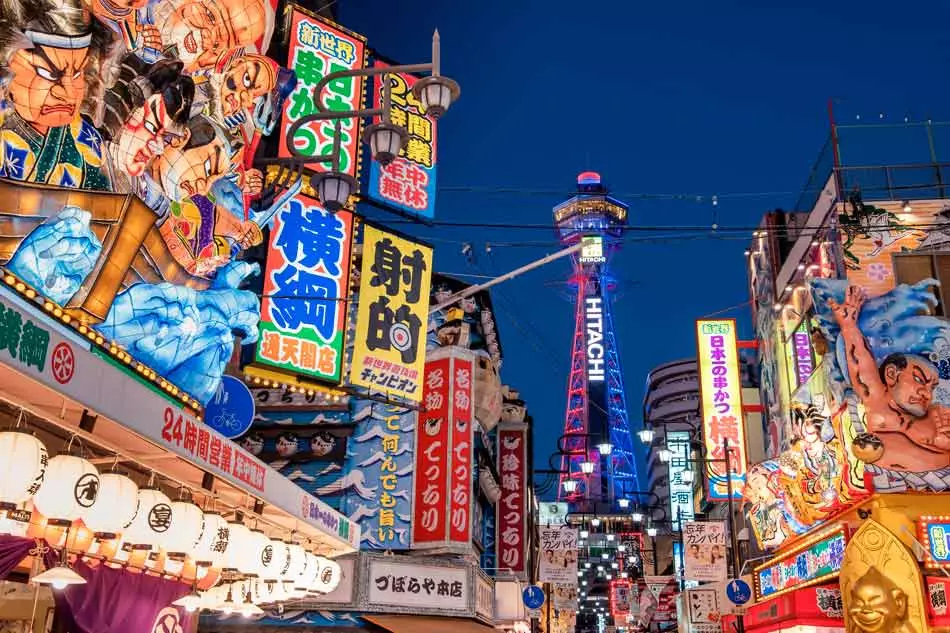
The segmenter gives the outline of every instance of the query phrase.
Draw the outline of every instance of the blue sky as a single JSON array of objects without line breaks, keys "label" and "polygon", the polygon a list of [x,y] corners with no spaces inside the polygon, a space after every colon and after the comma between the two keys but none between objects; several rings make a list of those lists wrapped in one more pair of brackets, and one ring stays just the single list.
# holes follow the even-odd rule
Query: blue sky
[{"label": "blue sky", "polygon": [[[462,85],[462,96],[439,123],[439,221],[549,224],[552,207],[572,189],[577,173],[588,168],[599,171],[615,194],[628,202],[633,226],[751,227],[767,209],[792,207],[829,132],[827,101],[833,98],[839,123],[888,123],[947,119],[950,5],[934,2],[816,2],[774,3],[686,1],[673,3],[622,2],[618,0],[399,1],[339,0],[339,21],[366,36],[374,49],[404,64],[429,60],[431,30],[438,26],[442,37],[442,69]],[[615,310],[631,419],[638,426],[646,373],[657,364],[695,354],[694,319],[748,301],[743,253],[751,232],[661,230],[637,232],[612,261],[620,284]],[[560,261],[510,282],[493,292],[505,355],[503,379],[521,391],[535,420],[536,461],[546,462],[564,425],[565,390],[573,316],[563,285],[570,265]],[[557,250],[552,230],[403,227],[399,227],[436,245],[436,269],[448,273],[496,275]],[[471,265],[461,254],[462,242],[471,242],[478,261]],[[750,332],[748,309],[729,312]],[[676,200],[652,198],[643,194],[690,194]],[[492,188],[516,189],[519,193],[493,194]],[[889,142],[880,134],[879,150]]]}]

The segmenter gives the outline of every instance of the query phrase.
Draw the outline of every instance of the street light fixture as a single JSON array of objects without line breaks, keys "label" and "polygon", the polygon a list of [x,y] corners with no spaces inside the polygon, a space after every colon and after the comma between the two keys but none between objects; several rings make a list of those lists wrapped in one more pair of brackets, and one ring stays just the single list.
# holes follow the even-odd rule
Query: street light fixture
[{"label": "street light fixture", "polygon": [[569,494],[576,492],[578,486],[578,482],[574,479],[565,479],[562,484],[564,491]]},{"label": "street light fixture", "polygon": [[600,519],[595,517],[591,519],[591,525],[594,527],[599,527],[601,523]]},{"label": "street light fixture", "polygon": [[585,461],[580,464],[581,471],[585,474],[593,474],[595,464],[589,461]]},{"label": "street light fixture", "polygon": [[634,522],[639,523],[643,521],[644,516],[641,512],[637,511],[636,511],[632,513],[631,517]]},{"label": "street light fixture", "polygon": [[[437,29],[432,38],[432,62],[422,64],[352,69],[329,73],[321,79],[313,89],[313,102],[317,112],[298,118],[286,131],[286,144],[293,157],[284,162],[300,168],[318,163],[330,164],[330,170],[312,177],[311,183],[324,207],[333,213],[343,208],[351,194],[357,193],[358,185],[354,178],[341,170],[340,159],[341,120],[379,117],[380,122],[367,126],[362,135],[363,141],[370,146],[372,158],[385,167],[393,162],[408,141],[409,133],[404,127],[393,124],[391,120],[391,82],[388,75],[429,72],[430,76],[418,80],[413,86],[412,91],[425,113],[437,121],[460,95],[459,85],[455,81],[440,74],[440,37]],[[382,91],[380,107],[345,111],[331,111],[323,104],[322,91],[331,83],[349,78],[381,76]],[[305,125],[334,119],[336,123],[332,152],[328,155],[309,156],[298,150],[294,140],[296,133]]]},{"label": "street light fixture", "polygon": [[694,479],[694,471],[688,469],[680,472],[681,482],[688,484],[693,483]]},{"label": "street light fixture", "polygon": [[638,435],[641,441],[645,444],[651,444],[653,441],[655,436],[655,432],[653,429],[645,428],[638,432]]},{"label": "street light fixture", "polygon": [[671,460],[673,455],[672,451],[667,448],[663,448],[658,451],[657,452],[658,457],[661,462],[667,463]]},{"label": "street light fixture", "polygon": [[621,509],[625,509],[629,507],[630,503],[630,500],[626,498],[621,498],[619,499],[618,500],[618,505]]},{"label": "street light fixture", "polygon": [[646,531],[647,531],[648,536],[653,537],[657,536],[657,528],[653,526],[648,526]]},{"label": "street light fixture", "polygon": [[602,456],[608,456],[612,453],[613,447],[612,443],[606,442],[602,442],[597,446],[598,450]]},{"label": "street light fixture", "polygon": [[585,539],[589,536],[589,531],[587,530],[581,530],[579,534],[580,538]]}]

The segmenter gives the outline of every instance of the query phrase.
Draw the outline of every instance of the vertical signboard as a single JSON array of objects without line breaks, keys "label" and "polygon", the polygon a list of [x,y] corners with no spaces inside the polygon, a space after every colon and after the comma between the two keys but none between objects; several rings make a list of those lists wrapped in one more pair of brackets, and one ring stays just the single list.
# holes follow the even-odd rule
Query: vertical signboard
[{"label": "vertical signboard", "polygon": [[510,570],[514,575],[523,580],[527,579],[527,567],[526,554],[528,550],[526,521],[527,513],[526,483],[527,477],[527,427],[522,424],[503,424],[498,427],[498,469],[502,479],[501,496],[497,504],[497,521],[498,539],[497,543],[498,567]]},{"label": "vertical signboard", "polygon": [[418,424],[418,413],[412,410],[394,405],[363,400],[356,403],[353,416],[357,423],[347,444],[345,473],[362,472],[366,486],[348,487],[344,494],[342,509],[354,522],[360,523],[362,538],[361,548],[371,550],[404,550],[410,547],[409,530],[411,523],[411,498],[414,474],[414,434]]},{"label": "vertical signboard", "polygon": [[683,482],[683,472],[692,468],[690,461],[690,433],[686,431],[667,431],[667,448],[671,451],[672,455],[668,465],[669,469],[669,480],[670,500],[672,527],[675,532],[681,530],[680,521],[688,521],[694,518],[693,490],[692,483]]},{"label": "vertical signboard", "polygon": [[350,382],[356,385],[416,402],[422,399],[421,379],[425,362],[425,327],[430,294],[432,255],[431,248],[368,225],[364,225],[360,290]]},{"label": "vertical signboard", "polygon": [[[588,405],[587,410],[587,432],[596,437],[601,437],[609,433],[609,425],[608,412],[611,408],[607,400],[606,359],[607,346],[604,336],[605,329],[604,300],[599,283],[599,276],[589,281],[584,307],[584,322]],[[588,478],[588,497],[592,499],[603,498],[608,478],[599,474],[601,460],[595,450],[587,459],[595,463],[595,470]]]},{"label": "vertical signboard", "polygon": [[733,500],[741,500],[747,465],[747,451],[741,399],[741,384],[737,345],[736,322],[732,319],[718,320],[698,320],[696,326],[700,375],[704,441],[709,459],[718,461],[707,461],[708,477],[708,497],[710,501],[728,501],[728,484],[725,459],[724,440],[728,440],[729,449],[729,477],[732,487]]},{"label": "vertical signboard", "polygon": [[811,339],[808,327],[808,319],[806,318],[799,325],[796,329],[791,338],[790,352],[794,362],[795,376],[797,380],[796,387],[801,385],[807,382],[814,370],[814,358],[812,350]]},{"label": "vertical signboard", "polygon": [[449,469],[449,443],[451,439],[451,430],[449,421],[450,401],[448,376],[451,370],[451,358],[443,358],[425,363],[423,398],[423,410],[420,414],[415,433],[416,441],[415,477],[412,534],[412,548],[442,547],[448,543],[448,523],[447,508]]},{"label": "vertical signboard", "polygon": [[577,554],[578,530],[562,526],[553,528],[549,527],[541,528],[540,533],[540,547],[539,580],[545,582],[567,584],[577,584],[578,561]]},{"label": "vertical signboard", "polygon": [[[410,134],[402,150],[392,163],[385,167],[376,161],[371,162],[369,177],[368,196],[377,203],[403,213],[430,219],[434,217],[435,209],[437,164],[436,157],[437,128],[434,119],[423,114],[421,105],[410,90],[418,78],[412,75],[400,73],[385,76],[391,87],[390,120],[394,124],[402,127]],[[377,76],[374,82],[374,102],[377,107],[382,107],[382,86],[383,76]],[[377,60],[373,65],[382,68],[389,67],[386,63]],[[379,123],[382,117],[376,116],[373,123]]]},{"label": "vertical signboard", "polygon": [[[283,111],[283,123],[279,137],[279,157],[286,158],[292,156],[286,142],[286,134],[290,126],[299,119],[318,112],[314,100],[314,89],[321,79],[334,72],[364,68],[365,62],[365,39],[338,26],[294,7],[291,16],[288,51],[288,67],[296,72],[297,85],[285,103]],[[295,149],[306,156],[320,157],[331,155],[335,131],[335,121],[318,121],[304,125],[295,132],[293,140]],[[330,82],[321,94],[324,107],[331,111],[361,110],[365,79],[361,77],[349,77]],[[357,178],[361,120],[357,118],[341,119],[341,140],[340,171]],[[311,163],[306,166],[315,171],[323,172],[330,169],[330,163]]]},{"label": "vertical signboard", "polygon": [[474,398],[474,356],[466,349],[451,347],[452,359],[450,392],[452,401],[452,417],[449,421],[452,435],[451,452],[451,465],[449,517],[450,521],[449,540],[468,549],[472,540],[472,527],[474,440],[473,412]]},{"label": "vertical signboard", "polygon": [[423,401],[424,410],[416,427],[417,450],[415,463],[416,479],[414,498],[413,545],[415,549],[455,547],[464,552],[470,551],[472,536],[473,469],[473,417],[472,413],[474,356],[463,348],[452,347],[437,350],[425,366]]},{"label": "vertical signboard", "polygon": [[267,255],[260,320],[260,335],[256,352],[256,361],[290,373],[336,383],[341,380],[345,336],[353,219],[349,212],[329,213],[312,199],[298,195],[275,216]]}]

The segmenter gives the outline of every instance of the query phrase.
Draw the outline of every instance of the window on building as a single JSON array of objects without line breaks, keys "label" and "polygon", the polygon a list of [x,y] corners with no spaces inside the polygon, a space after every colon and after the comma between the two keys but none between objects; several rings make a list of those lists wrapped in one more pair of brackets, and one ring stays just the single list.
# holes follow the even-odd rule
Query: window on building
[{"label": "window on building", "polygon": [[950,252],[937,252],[926,254],[895,254],[893,258],[895,279],[898,284],[914,284],[929,278],[935,279],[940,282],[940,287],[931,288],[938,300],[937,306],[927,314],[946,317],[950,316],[950,270]]}]

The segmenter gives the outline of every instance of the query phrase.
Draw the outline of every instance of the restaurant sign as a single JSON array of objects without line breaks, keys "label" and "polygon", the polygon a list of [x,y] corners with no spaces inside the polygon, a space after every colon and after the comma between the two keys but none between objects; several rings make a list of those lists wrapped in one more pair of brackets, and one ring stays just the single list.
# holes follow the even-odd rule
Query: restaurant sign
[{"label": "restaurant sign", "polygon": [[362,611],[381,613],[403,613],[419,615],[429,614],[468,617],[475,617],[474,582],[474,569],[471,565],[444,563],[433,560],[408,560],[404,562],[392,557],[376,556],[363,554],[361,562],[359,606]]},{"label": "restaurant sign", "polygon": [[781,594],[804,585],[814,584],[837,574],[842,565],[846,543],[846,537],[843,529],[839,528],[831,533],[809,543],[781,558],[756,569],[753,580],[757,600],[767,597]]}]

